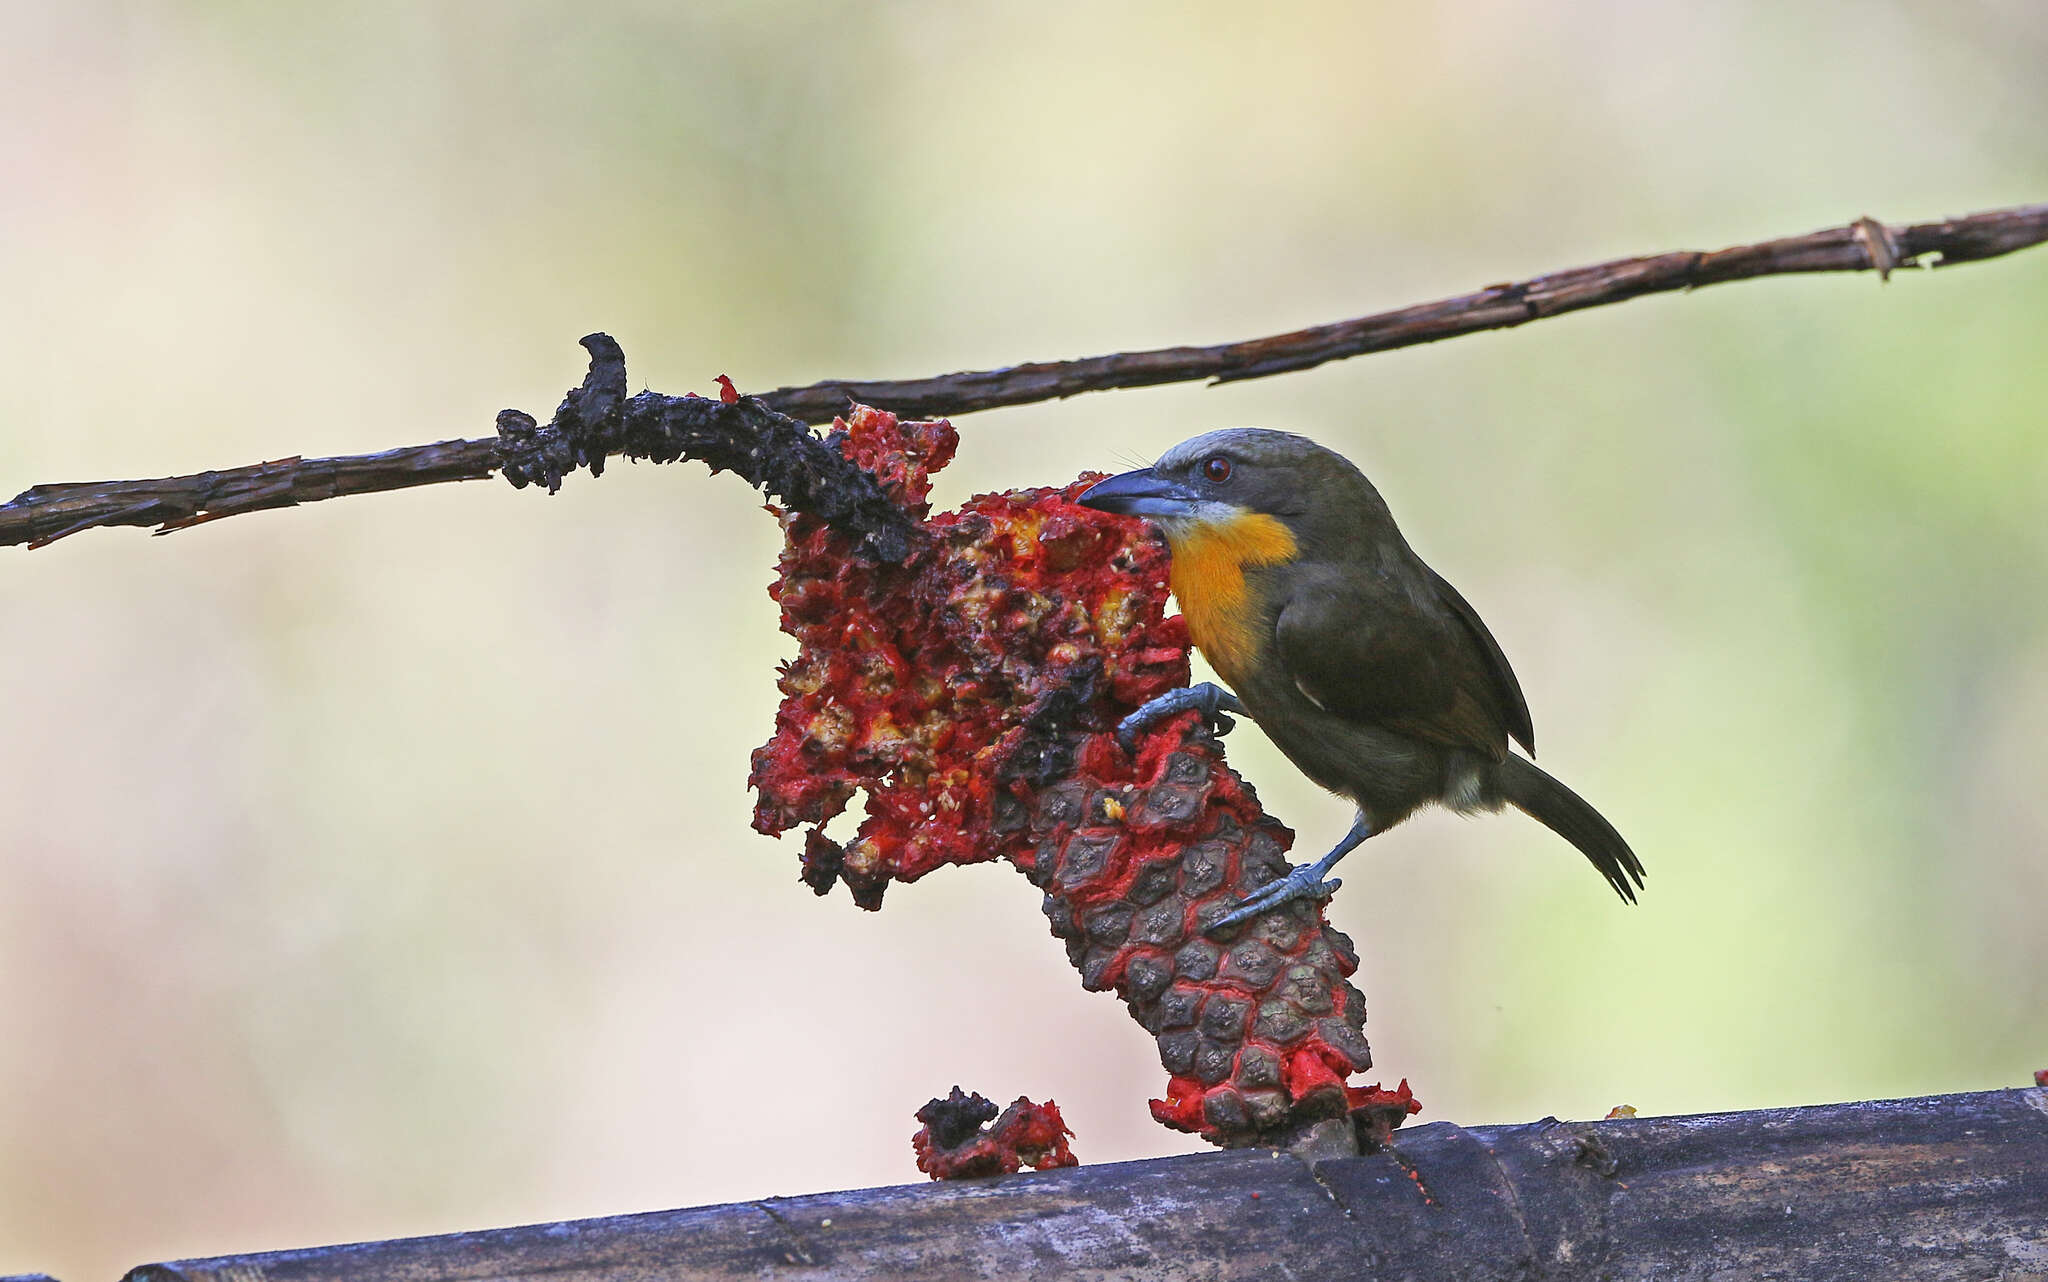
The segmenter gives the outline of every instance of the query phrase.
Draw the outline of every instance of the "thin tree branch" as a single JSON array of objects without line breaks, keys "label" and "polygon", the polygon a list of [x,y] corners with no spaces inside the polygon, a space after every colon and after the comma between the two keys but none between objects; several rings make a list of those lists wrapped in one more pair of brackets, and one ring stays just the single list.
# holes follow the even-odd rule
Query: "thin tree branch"
[{"label": "thin tree branch", "polygon": [[622,1282],[629,1279],[886,1279],[1339,1278],[1583,1279],[1798,1278],[1808,1282],[2037,1278],[2048,1272],[2048,1099],[2040,1088],[1692,1117],[1464,1128],[1442,1122],[1397,1132],[1390,1150],[1312,1162],[1271,1151],[1239,1150],[949,1183],[840,1192],[570,1223],[151,1265],[132,1270],[125,1282],[429,1282],[487,1278],[552,1282]]},{"label": "thin tree branch", "polygon": [[[935,417],[1062,398],[1085,392],[1203,380],[1221,383],[1308,369],[1326,362],[1494,329],[1645,295],[1774,275],[1875,270],[1883,276],[1907,267],[1952,265],[1992,258],[2048,241],[2048,205],[2038,203],[1927,223],[1891,227],[1866,217],[1841,227],[1712,252],[1684,251],[1610,261],[1328,325],[1211,347],[1176,347],[896,381],[829,381],[774,390],[758,398],[770,409],[807,421],[824,421],[857,401],[908,416]],[[156,525],[160,534],[230,515],[353,494],[488,477],[500,466],[498,439],[446,441],[371,454],[307,460],[295,457],[246,467],[162,479],[37,485],[0,507],[0,544],[39,546],[95,526]]]}]

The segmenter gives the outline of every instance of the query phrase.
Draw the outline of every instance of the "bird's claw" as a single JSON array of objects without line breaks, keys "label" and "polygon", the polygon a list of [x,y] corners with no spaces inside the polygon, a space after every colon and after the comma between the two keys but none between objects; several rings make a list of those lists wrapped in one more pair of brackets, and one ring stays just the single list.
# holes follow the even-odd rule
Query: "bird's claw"
[{"label": "bird's claw", "polygon": [[1156,724],[1192,709],[1200,712],[1215,734],[1221,736],[1235,728],[1235,721],[1227,712],[1245,712],[1243,705],[1234,695],[1213,683],[1204,683],[1169,691],[1152,699],[1121,720],[1116,727],[1117,740],[1127,753],[1135,755],[1138,734]]},{"label": "bird's claw", "polygon": [[[1129,755],[1136,755],[1138,734],[1170,715],[1177,715],[1178,709],[1173,713],[1149,717],[1144,716],[1145,709],[1141,709],[1119,722],[1116,733],[1119,743]],[[1235,719],[1220,710],[1210,714],[1205,714],[1205,719],[1214,734],[1220,737],[1229,733],[1236,727]]]},{"label": "bird's claw", "polygon": [[1294,868],[1284,877],[1268,885],[1245,899],[1232,911],[1208,925],[1205,932],[1213,933],[1239,924],[1298,899],[1326,900],[1338,890],[1342,883],[1338,878],[1323,879],[1321,868],[1315,865],[1303,865]]}]

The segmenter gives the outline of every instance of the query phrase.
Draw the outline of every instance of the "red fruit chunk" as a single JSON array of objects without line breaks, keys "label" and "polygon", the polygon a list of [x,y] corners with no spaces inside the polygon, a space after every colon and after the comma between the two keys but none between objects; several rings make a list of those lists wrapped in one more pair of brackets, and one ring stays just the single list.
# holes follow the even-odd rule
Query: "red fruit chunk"
[{"label": "red fruit chunk", "polygon": [[[843,882],[861,908],[878,909],[891,882],[913,882],[939,866],[1007,859],[1044,892],[1044,911],[1088,990],[1114,990],[1157,1042],[1170,1088],[1151,1108],[1159,1121],[1225,1145],[1284,1144],[1323,1120],[1353,1116],[1384,1132],[1417,1107],[1408,1093],[1347,1086],[1369,1064],[1363,995],[1346,981],[1358,964],[1349,940],[1324,922],[1320,904],[1299,901],[1210,938],[1203,929],[1285,870],[1292,832],[1263,813],[1252,788],[1224,764],[1221,745],[1191,713],[1151,728],[1128,754],[1114,737],[1116,722],[1146,700],[1189,681],[1185,622],[1167,614],[1167,551],[1141,522],[1084,509],[1072,501],[1095,480],[976,497],[956,512],[929,514],[930,475],[951,460],[958,437],[947,422],[913,423],[864,407],[836,425],[830,441],[869,471],[921,525],[923,536],[901,564],[856,556],[853,542],[811,515],[784,515],[786,544],[771,591],[799,653],[782,668],[775,735],[753,755],[754,826],[770,835],[806,826],[801,878],[820,895]],[[843,846],[820,831],[861,794],[863,822]]]},{"label": "red fruit chunk", "polygon": [[[1067,1142],[1072,1133],[1066,1126],[1056,1104],[1049,1100],[1041,1105],[1021,1096],[997,1117],[995,1105],[977,1093],[969,1095],[956,1085],[947,1098],[930,1100],[915,1116],[923,1125],[912,1140],[918,1168],[935,1179],[963,1179],[1015,1173],[1025,1165],[1040,1170],[1079,1165]],[[982,1125],[995,1117],[994,1126]]]}]

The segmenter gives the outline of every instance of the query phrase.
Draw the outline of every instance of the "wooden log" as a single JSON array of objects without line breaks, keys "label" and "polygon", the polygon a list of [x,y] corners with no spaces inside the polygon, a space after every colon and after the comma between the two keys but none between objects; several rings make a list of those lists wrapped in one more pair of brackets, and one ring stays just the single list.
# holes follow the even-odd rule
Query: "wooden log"
[{"label": "wooden log", "polygon": [[2048,1279],[2048,1090],[2032,1089],[1675,1118],[1465,1128],[1442,1122],[1402,1131],[1393,1151],[1314,1162],[1267,1150],[1221,1152],[972,1181],[841,1192],[532,1227],[143,1266],[127,1282],[351,1282],[545,1278],[549,1282],[648,1282],[690,1279],[1429,1279],[1799,1279],[1803,1282],[1897,1282],[1909,1279]]}]

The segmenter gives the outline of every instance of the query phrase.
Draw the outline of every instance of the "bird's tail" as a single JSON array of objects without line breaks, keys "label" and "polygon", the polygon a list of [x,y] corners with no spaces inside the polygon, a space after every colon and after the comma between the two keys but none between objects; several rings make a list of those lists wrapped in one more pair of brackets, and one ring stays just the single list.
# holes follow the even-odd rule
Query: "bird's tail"
[{"label": "bird's tail", "polygon": [[1586,801],[1529,761],[1511,754],[1497,769],[1493,778],[1503,798],[1571,843],[1593,863],[1623,900],[1634,903],[1645,874],[1642,864],[1613,826]]}]

